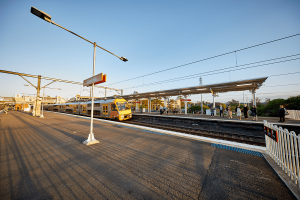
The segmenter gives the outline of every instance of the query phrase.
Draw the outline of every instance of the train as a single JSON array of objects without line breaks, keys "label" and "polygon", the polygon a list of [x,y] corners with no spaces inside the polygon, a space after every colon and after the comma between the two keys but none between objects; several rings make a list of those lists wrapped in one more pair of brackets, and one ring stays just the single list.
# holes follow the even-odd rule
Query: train
[{"label": "train", "polygon": [[[125,99],[120,98],[118,99],[114,99],[98,100],[94,101],[94,110],[93,115],[94,117],[105,118],[120,121],[127,120],[132,118],[132,114],[131,109],[128,103]],[[44,110],[45,110],[64,113],[82,115],[87,116],[91,116],[91,111],[92,103],[93,102],[90,101],[86,102],[76,102],[61,104],[52,104],[44,105]]]}]

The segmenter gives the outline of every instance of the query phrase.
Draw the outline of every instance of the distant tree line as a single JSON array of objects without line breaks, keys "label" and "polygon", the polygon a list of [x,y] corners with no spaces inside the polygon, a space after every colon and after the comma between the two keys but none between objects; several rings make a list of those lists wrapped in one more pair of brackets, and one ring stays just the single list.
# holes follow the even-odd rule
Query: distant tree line
[{"label": "distant tree line", "polygon": [[300,110],[300,95],[294,97],[290,97],[287,99],[275,99],[270,101],[270,100],[264,104],[257,104],[257,112],[259,116],[263,116],[272,117],[278,116],[279,106],[282,105],[288,110]]},{"label": "distant tree line", "polygon": [[[260,100],[262,99],[256,98],[257,112],[258,116],[272,117],[276,117],[278,116],[279,106],[282,105],[288,110],[300,110],[300,95],[292,97],[290,97],[287,99],[275,99],[271,100],[267,97],[264,103]],[[236,110],[237,106],[240,106],[241,110],[243,110],[245,104],[241,104],[237,101],[233,99],[232,100],[227,102],[227,105],[230,105],[232,111]],[[192,106],[188,108],[188,112],[191,113],[200,113],[201,109],[201,106],[195,105],[197,106]],[[206,109],[210,109],[213,105],[208,102],[204,102],[203,105],[203,109],[205,113]],[[223,108],[223,111],[227,106],[223,103],[216,103],[216,109],[219,110],[220,106],[221,104]],[[252,99],[248,105],[248,110],[252,108],[253,103]]]}]

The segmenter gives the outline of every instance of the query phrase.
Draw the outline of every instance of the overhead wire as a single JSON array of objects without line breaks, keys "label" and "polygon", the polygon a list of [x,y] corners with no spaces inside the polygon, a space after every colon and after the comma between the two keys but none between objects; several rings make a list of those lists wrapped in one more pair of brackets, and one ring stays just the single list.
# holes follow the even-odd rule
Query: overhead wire
[{"label": "overhead wire", "polygon": [[193,64],[204,61],[212,59],[223,56],[245,50],[271,43],[286,39],[293,37],[298,36],[300,35],[300,33],[285,37],[270,41],[262,43],[255,45],[240,49],[233,51],[232,51],[225,53],[210,57],[196,61],[195,61],[188,63],[173,67],[158,71],[132,78],[117,82],[109,84],[110,85],[111,85],[128,81],[137,79],[139,78],[148,76],[163,72],[171,70],[182,67]]},{"label": "overhead wire", "polygon": [[[250,63],[242,65],[224,68],[210,71],[204,72],[199,73],[185,76],[169,79],[156,82],[135,86],[134,85],[135,88],[140,87],[148,86],[153,85],[165,83],[169,83],[171,82],[184,80],[193,78],[197,78],[200,76],[198,75],[204,76],[208,76],[216,74],[225,73],[231,71],[236,71],[240,70],[247,69],[274,64],[296,60],[300,59],[300,58],[296,58],[287,60],[280,61],[258,65],[248,67],[240,68],[240,67],[249,65],[262,63],[265,62],[272,61],[285,58],[292,57],[300,55],[300,54],[296,54],[294,55],[286,56],[272,59]],[[124,89],[122,90],[134,88],[133,87],[129,87]],[[230,70],[227,69],[233,69],[231,70]],[[226,70],[227,70],[229,71],[223,71]]]}]

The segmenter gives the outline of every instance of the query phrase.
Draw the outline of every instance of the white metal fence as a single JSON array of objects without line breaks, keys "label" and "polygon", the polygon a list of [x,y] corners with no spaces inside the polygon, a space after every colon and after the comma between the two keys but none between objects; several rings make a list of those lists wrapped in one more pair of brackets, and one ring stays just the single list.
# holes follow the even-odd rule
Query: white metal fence
[{"label": "white metal fence", "polygon": [[287,130],[267,122],[268,121],[264,120],[264,127],[266,146],[267,154],[269,154],[272,158],[285,172],[298,186],[300,189],[300,185],[299,183],[300,179],[299,164],[299,157],[300,153],[299,149],[300,143],[300,137],[293,131],[290,132]]},{"label": "white metal fence", "polygon": [[287,110],[287,111],[289,114],[284,117],[287,118],[288,118],[296,120],[300,120],[300,110]]}]

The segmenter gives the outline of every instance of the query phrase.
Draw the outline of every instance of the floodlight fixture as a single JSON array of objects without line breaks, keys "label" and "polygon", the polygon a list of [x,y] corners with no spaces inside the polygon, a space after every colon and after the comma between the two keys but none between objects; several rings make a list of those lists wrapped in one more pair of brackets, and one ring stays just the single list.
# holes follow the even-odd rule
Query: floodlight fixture
[{"label": "floodlight fixture", "polygon": [[51,16],[48,14],[42,11],[35,8],[36,7],[31,7],[31,13],[44,20],[49,21],[47,22],[51,21]]},{"label": "floodlight fixture", "polygon": [[122,56],[120,59],[125,62],[129,61],[128,60],[128,59]]}]

